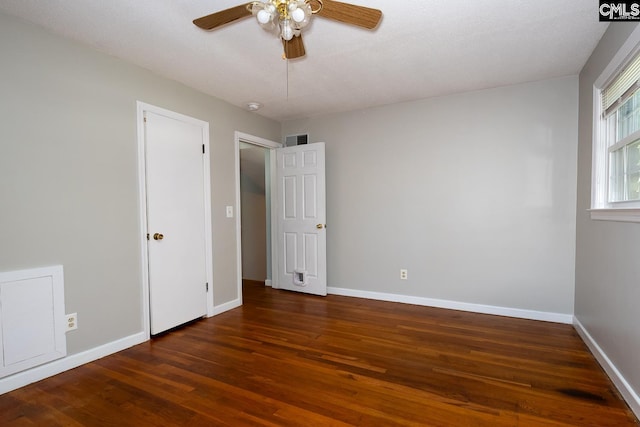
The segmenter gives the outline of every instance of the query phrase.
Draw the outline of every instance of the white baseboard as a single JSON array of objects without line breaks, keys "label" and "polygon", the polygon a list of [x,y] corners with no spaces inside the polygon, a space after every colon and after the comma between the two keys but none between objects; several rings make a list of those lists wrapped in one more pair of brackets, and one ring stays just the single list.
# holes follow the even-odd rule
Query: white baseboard
[{"label": "white baseboard", "polygon": [[114,341],[80,353],[70,355],[43,365],[0,379],[0,394],[8,392],[77,367],[131,347],[146,341],[144,331],[136,334]]},{"label": "white baseboard", "polygon": [[503,307],[469,303],[412,296],[365,291],[333,287],[328,287],[326,291],[330,294],[379,300],[393,302],[398,302],[417,305],[449,309],[511,317],[567,324],[573,324],[573,316],[569,314],[556,313]]},{"label": "white baseboard", "polygon": [[266,279],[265,282],[265,286],[270,287],[272,287],[272,280],[270,279]]},{"label": "white baseboard", "polygon": [[[0,395],[30,384],[44,379],[126,349],[146,341],[150,338],[143,332],[136,334],[111,342],[92,349],[65,357],[0,379]],[[214,307],[214,316],[242,305],[242,300],[239,298],[227,303]]]},{"label": "white baseboard", "polygon": [[214,307],[213,316],[217,315],[238,307],[242,305],[242,300],[239,298],[236,299],[231,301]]},{"label": "white baseboard", "polygon": [[629,384],[621,373],[594,339],[588,332],[578,319],[574,315],[573,323],[576,330],[590,350],[596,359],[605,371],[623,397],[626,402],[637,417],[640,418],[640,397],[630,384]]}]

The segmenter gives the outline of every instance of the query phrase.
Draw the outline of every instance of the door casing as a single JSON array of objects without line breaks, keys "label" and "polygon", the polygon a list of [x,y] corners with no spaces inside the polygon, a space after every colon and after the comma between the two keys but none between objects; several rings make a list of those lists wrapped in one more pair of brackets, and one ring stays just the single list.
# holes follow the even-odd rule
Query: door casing
[{"label": "door casing", "polygon": [[[140,242],[141,252],[141,272],[142,316],[143,330],[146,340],[150,340],[150,305],[149,298],[150,286],[148,269],[149,259],[147,244],[147,208],[145,150],[145,136],[144,115],[146,111],[197,125],[202,129],[203,141],[206,159],[210,160],[209,123],[159,107],[137,101],[138,169]],[[206,294],[207,302],[207,317],[214,315],[212,244],[211,211],[210,161],[204,161],[204,188],[205,246],[206,279],[209,286]]]}]

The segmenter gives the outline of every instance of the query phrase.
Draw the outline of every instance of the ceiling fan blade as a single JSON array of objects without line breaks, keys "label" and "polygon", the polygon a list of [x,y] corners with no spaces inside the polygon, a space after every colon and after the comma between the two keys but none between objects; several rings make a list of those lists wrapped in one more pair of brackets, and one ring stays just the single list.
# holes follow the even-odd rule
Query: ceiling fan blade
[{"label": "ceiling fan blade", "polygon": [[374,29],[379,23],[383,14],[380,10],[331,0],[322,0],[322,8],[318,14],[319,16],[349,24],[358,26],[369,29]]},{"label": "ceiling fan blade", "polygon": [[284,48],[285,58],[288,59],[293,59],[301,57],[306,54],[301,34],[300,36],[294,36],[291,40],[287,41],[283,39],[282,40]]},{"label": "ceiling fan blade", "polygon": [[212,30],[223,25],[227,24],[246,17],[252,16],[252,13],[247,9],[247,4],[243,4],[228,9],[195,19],[193,23],[202,29],[207,30]]}]

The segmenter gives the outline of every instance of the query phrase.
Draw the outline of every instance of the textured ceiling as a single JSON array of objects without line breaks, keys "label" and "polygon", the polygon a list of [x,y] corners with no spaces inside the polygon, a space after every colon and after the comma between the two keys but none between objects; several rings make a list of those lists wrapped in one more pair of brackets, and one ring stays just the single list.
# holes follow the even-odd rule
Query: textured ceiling
[{"label": "textured ceiling", "polygon": [[191,24],[193,19],[242,3],[233,0],[0,0],[0,9],[43,26],[58,34],[77,40],[241,107],[250,101],[258,101],[265,106],[256,113],[281,121],[480,89],[578,74],[608,25],[598,22],[597,2],[584,0],[355,0],[350,3],[381,9],[384,16],[378,29],[370,31],[315,17],[303,33],[307,56],[287,62],[281,58],[282,46],[277,38],[261,29],[252,17],[210,32],[203,31]]}]

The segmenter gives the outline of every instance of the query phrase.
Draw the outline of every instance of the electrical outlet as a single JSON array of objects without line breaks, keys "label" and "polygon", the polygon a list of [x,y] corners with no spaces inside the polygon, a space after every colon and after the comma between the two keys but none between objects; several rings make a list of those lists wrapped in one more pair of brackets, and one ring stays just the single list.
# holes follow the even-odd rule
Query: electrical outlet
[{"label": "electrical outlet", "polygon": [[66,327],[66,331],[76,330],[78,326],[77,323],[77,313],[73,313],[71,314],[67,314],[66,317],[67,326]]},{"label": "electrical outlet", "polygon": [[401,269],[400,272],[400,279],[403,280],[407,280],[408,278],[408,270],[406,269]]}]

